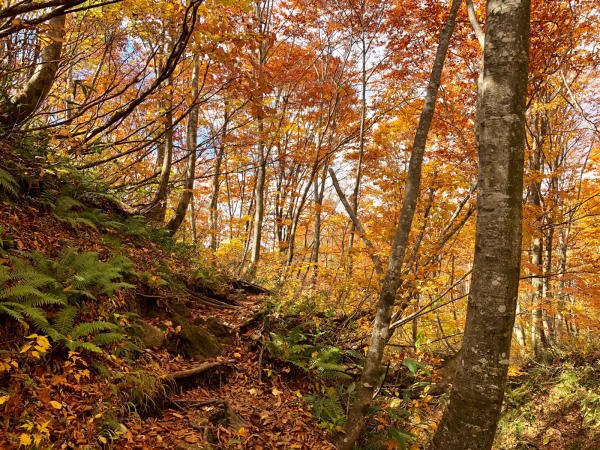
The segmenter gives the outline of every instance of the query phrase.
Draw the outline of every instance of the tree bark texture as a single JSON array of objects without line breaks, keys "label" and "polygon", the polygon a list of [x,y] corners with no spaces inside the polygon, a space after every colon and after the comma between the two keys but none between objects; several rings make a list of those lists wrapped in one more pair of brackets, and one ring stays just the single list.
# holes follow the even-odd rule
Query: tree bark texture
[{"label": "tree bark texture", "polygon": [[523,174],[525,135],[525,117],[528,71],[530,0],[488,0],[487,5],[487,16],[482,83],[477,114],[479,163],[479,173],[475,251],[472,281],[460,360],[449,402],[429,449],[459,450],[484,450],[492,447],[504,394],[518,291],[521,254]]},{"label": "tree bark texture", "polygon": [[41,59],[31,77],[19,92],[9,100],[7,115],[2,120],[5,126],[11,126],[18,125],[26,120],[29,116],[35,112],[46,97],[52,86],[59,66],[65,33],[65,23],[66,19],[65,15],[60,15],[49,20],[48,42],[41,52]]}]

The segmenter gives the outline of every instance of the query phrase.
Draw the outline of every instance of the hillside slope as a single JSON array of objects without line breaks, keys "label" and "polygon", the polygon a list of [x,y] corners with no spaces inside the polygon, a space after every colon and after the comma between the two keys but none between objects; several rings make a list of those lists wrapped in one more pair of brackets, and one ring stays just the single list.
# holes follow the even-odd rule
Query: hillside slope
[{"label": "hillside slope", "polygon": [[[322,430],[318,428],[302,398],[312,387],[310,377],[282,377],[269,370],[273,363],[263,356],[262,331],[268,292],[247,282],[229,278],[204,261],[193,246],[179,245],[163,233],[147,226],[142,218],[124,215],[110,206],[111,202],[98,196],[93,207],[78,195],[80,185],[63,184],[50,177],[28,193],[21,180],[12,177],[14,190],[0,202],[2,284],[0,290],[3,321],[0,360],[0,408],[3,418],[0,447],[99,447],[114,444],[121,448],[200,448],[211,443],[228,448],[332,448]],[[104,200],[106,211],[97,207]]]}]

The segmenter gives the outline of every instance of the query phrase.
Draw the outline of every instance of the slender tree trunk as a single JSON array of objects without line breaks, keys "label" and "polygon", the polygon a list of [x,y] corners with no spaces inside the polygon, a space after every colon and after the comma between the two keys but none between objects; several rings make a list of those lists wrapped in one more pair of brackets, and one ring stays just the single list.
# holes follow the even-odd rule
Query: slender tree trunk
[{"label": "slender tree trunk", "polygon": [[198,132],[198,124],[199,106],[197,103],[197,99],[199,92],[199,73],[200,67],[197,59],[194,64],[191,83],[192,85],[192,96],[195,103],[191,108],[188,117],[186,140],[188,153],[188,160],[186,168],[186,175],[183,192],[180,199],[173,218],[168,222],[167,227],[170,231],[171,235],[175,234],[183,222],[193,196],[193,192],[196,170],[196,161],[197,155],[196,151]]},{"label": "slender tree trunk", "polygon": [[[546,255],[544,273],[545,274],[543,290],[543,302],[545,306],[543,310],[543,324],[545,333],[550,347],[552,347],[554,343],[554,322],[552,298],[553,297],[552,286],[553,247],[553,240],[554,232],[553,223],[548,223],[549,227],[547,232],[545,253]],[[551,212],[549,212],[549,217],[551,217]]]},{"label": "slender tree trunk", "polygon": [[542,360],[546,357],[548,346],[547,337],[543,325],[543,311],[542,306],[544,294],[544,282],[543,278],[544,268],[543,264],[542,217],[542,199],[540,174],[543,169],[543,146],[545,139],[546,129],[538,114],[535,118],[535,133],[533,143],[533,151],[531,157],[530,168],[536,179],[529,187],[529,192],[532,206],[534,207],[537,218],[532,243],[532,250],[531,263],[537,270],[532,281],[534,289],[532,297],[532,341],[534,353],[537,360]]},{"label": "slender tree trunk", "polygon": [[327,177],[327,164],[323,171],[323,175],[321,179],[321,183],[319,183],[319,178],[315,177],[313,184],[314,193],[315,217],[313,241],[313,245],[311,257],[311,261],[314,265],[313,272],[312,284],[315,285],[317,279],[320,247],[321,241],[321,213],[324,195],[325,184]]},{"label": "slender tree trunk", "polygon": [[20,124],[36,111],[44,100],[52,87],[59,66],[65,34],[66,15],[62,15],[48,20],[48,43],[41,52],[41,59],[32,75],[23,87],[18,93],[8,100],[8,104],[3,107],[8,109],[7,114],[0,114],[3,127],[9,127]]},{"label": "slender tree trunk", "polygon": [[195,215],[195,205],[194,196],[192,195],[189,208],[190,210],[190,217],[192,232],[192,241],[195,245],[197,241],[197,229]]},{"label": "slender tree trunk", "polygon": [[167,105],[167,110],[165,114],[165,142],[160,174],[159,179],[159,185],[155,196],[151,204],[145,213],[146,217],[151,220],[155,221],[159,223],[163,223],[165,219],[169,189],[170,174],[172,165],[173,145],[173,122],[172,99],[172,80],[170,77],[169,82],[169,89]]},{"label": "slender tree trunk", "polygon": [[255,210],[252,237],[251,262],[248,272],[250,275],[254,275],[260,257],[264,211],[264,190],[266,174],[266,160],[264,134],[263,90],[265,86],[264,72],[267,58],[270,24],[273,4],[271,0],[262,1],[257,0],[255,4],[255,17],[257,25],[258,33],[262,39],[259,44],[256,65],[257,76],[256,81],[256,87],[259,93],[257,97],[256,111],[257,129],[257,148],[258,162],[257,175],[254,193],[255,199]]},{"label": "slender tree trunk", "polygon": [[[351,207],[351,206],[341,188],[333,169],[329,167],[329,173],[332,180],[332,183],[341,201],[355,228],[360,234],[366,247],[370,257],[374,265],[374,268],[378,275],[383,275],[383,269],[379,258],[375,252],[375,248],[371,241],[367,238],[365,229],[359,221]],[[341,241],[341,254],[345,253],[344,252],[345,229]]]},{"label": "slender tree trunk", "polygon": [[542,259],[543,251],[540,237],[536,236],[533,240],[531,264],[538,268],[538,272],[532,280],[532,284],[534,288],[532,299],[533,308],[532,313],[532,340],[533,348],[536,359],[540,360],[544,359],[547,348],[547,340],[542,321],[543,320],[542,313],[543,283],[542,277],[543,273]]},{"label": "slender tree trunk", "polygon": [[262,147],[259,151],[262,155],[259,162],[259,166],[257,172],[257,179],[255,189],[255,209],[252,239],[252,243],[251,260],[252,270],[253,272],[260,258],[260,254],[263,222],[264,216],[264,191],[266,172],[266,162],[262,154],[263,150]]},{"label": "slender tree trunk", "polygon": [[[352,208],[354,215],[358,217],[358,211],[363,159],[364,155],[365,131],[367,108],[366,93],[367,87],[366,68],[367,46],[363,21],[364,17],[365,1],[361,2],[361,27],[362,25],[361,35],[361,110],[359,136],[359,155],[357,164],[356,177],[352,200]],[[356,230],[354,222],[352,222],[351,230],[349,239],[348,254],[348,272],[351,276],[353,269],[353,257],[352,252],[354,245],[355,232]]]},{"label": "slender tree trunk", "polygon": [[485,450],[492,447],[505,389],[520,276],[525,117],[528,71],[530,0],[488,0],[481,99],[477,113],[479,166],[476,237],[473,273],[460,361],[449,402],[430,448],[448,450],[470,449]]},{"label": "slender tree trunk", "polygon": [[517,298],[515,328],[514,326],[515,337],[518,343],[521,347],[525,348],[527,343],[521,317],[521,310],[519,300]]},{"label": "slender tree trunk", "polygon": [[216,157],[212,182],[212,189],[210,207],[209,225],[211,234],[210,247],[212,250],[216,250],[217,246],[218,211],[219,181],[222,161],[224,156],[225,148],[225,141],[227,134],[228,123],[229,119],[227,98],[224,101],[224,122],[223,126],[220,146]]},{"label": "slender tree trunk", "polygon": [[556,338],[558,342],[560,342],[566,329],[566,319],[564,313],[566,305],[565,298],[568,298],[568,294],[566,293],[567,283],[565,279],[565,274],[567,267],[567,255],[569,231],[568,228],[562,228],[560,232],[559,272],[558,293],[558,314],[556,328]]},{"label": "slender tree trunk", "polygon": [[407,177],[404,199],[400,219],[391,252],[388,265],[379,296],[379,302],[363,371],[357,389],[357,393],[349,413],[339,445],[340,449],[351,450],[360,435],[364,426],[364,419],[370,406],[375,386],[378,378],[385,347],[390,334],[389,327],[396,297],[396,292],[401,282],[401,272],[409,234],[412,224],[420,188],[422,163],[428,134],[433,117],[443,68],[450,40],[455,27],[456,15],[462,0],[453,0],[447,21],[440,34],[438,47],[426,94],[425,101],[414,140]]},{"label": "slender tree trunk", "polygon": [[300,220],[301,215],[314,179],[318,170],[318,148],[317,151],[317,155],[306,184],[301,194],[297,208],[292,218],[287,238],[288,242],[287,257],[286,263],[287,267],[291,266],[293,261],[295,249],[295,240],[297,228]]}]

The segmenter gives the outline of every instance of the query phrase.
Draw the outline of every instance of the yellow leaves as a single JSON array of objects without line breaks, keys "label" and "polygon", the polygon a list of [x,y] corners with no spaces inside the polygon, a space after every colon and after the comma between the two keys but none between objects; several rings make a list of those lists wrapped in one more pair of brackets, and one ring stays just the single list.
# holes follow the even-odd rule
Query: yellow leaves
[{"label": "yellow leaves", "polygon": [[244,439],[248,439],[249,437],[249,432],[247,428],[246,427],[242,427],[238,429],[237,433],[240,437]]},{"label": "yellow leaves", "polygon": [[51,347],[51,345],[46,336],[33,334],[26,337],[26,339],[30,339],[32,341],[27,343],[21,348],[20,353],[26,353],[30,351],[31,356],[37,359],[40,359],[41,355],[46,353]]},{"label": "yellow leaves", "polygon": [[0,361],[0,374],[4,372],[7,372],[11,370],[11,368],[17,368],[18,370],[18,362],[16,361]]},{"label": "yellow leaves", "polygon": [[20,435],[19,442],[19,446],[27,446],[31,445],[32,441],[31,436],[27,434],[24,433]]},{"label": "yellow leaves", "polygon": [[275,386],[271,391],[273,395],[278,396],[284,393],[283,392],[283,391],[278,390]]},{"label": "yellow leaves", "polygon": [[0,396],[0,405],[1,405],[5,403],[9,400],[10,396],[8,395],[3,395],[5,396]]},{"label": "yellow leaves", "polygon": [[518,376],[526,374],[518,369],[520,368],[514,367],[509,367],[508,372],[508,377],[513,377]]},{"label": "yellow leaves", "polygon": [[63,407],[63,405],[57,401],[53,401],[55,400],[49,402],[49,404],[54,408],[58,410],[62,409]]}]

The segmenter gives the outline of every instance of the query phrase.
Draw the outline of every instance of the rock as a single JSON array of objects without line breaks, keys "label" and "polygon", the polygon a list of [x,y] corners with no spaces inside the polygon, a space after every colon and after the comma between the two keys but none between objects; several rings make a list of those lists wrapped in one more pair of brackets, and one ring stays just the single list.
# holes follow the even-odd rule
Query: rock
[{"label": "rock", "polygon": [[175,314],[182,317],[187,318],[191,317],[191,313],[187,306],[181,301],[174,301],[170,304],[172,309]]},{"label": "rock", "polygon": [[214,357],[221,353],[221,346],[216,337],[205,328],[201,326],[192,324],[186,319],[180,315],[174,314],[172,319],[174,323],[181,326],[181,331],[176,335],[171,336],[167,348],[170,351],[174,353],[180,353],[189,358],[198,359],[202,359]]},{"label": "rock", "polygon": [[165,335],[162,330],[152,325],[145,321],[139,321],[140,329],[140,336],[145,346],[152,348],[154,347],[159,348],[164,344],[165,340]]},{"label": "rock", "polygon": [[199,318],[194,321],[194,325],[202,326],[207,329],[210,333],[218,338],[220,342],[229,345],[233,344],[234,338],[234,333],[232,329],[220,323],[217,318],[211,317],[205,321]]}]

